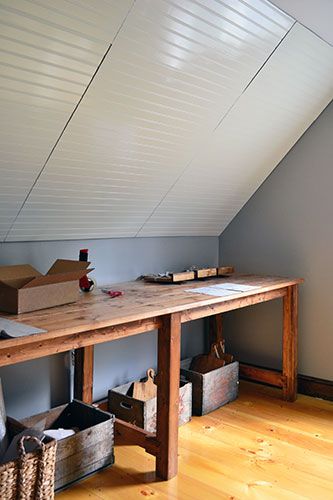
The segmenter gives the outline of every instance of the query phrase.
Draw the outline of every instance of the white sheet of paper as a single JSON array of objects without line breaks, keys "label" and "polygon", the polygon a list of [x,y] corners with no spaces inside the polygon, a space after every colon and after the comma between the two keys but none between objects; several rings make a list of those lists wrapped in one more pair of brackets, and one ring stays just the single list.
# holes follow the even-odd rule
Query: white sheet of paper
[{"label": "white sheet of paper", "polygon": [[236,291],[220,289],[215,286],[207,286],[209,287],[194,288],[185,290],[186,292],[202,294],[205,294],[213,296],[217,296],[221,297],[228,296],[238,293]]},{"label": "white sheet of paper", "polygon": [[66,438],[75,434],[75,431],[72,429],[66,429],[61,428],[57,429],[52,429],[44,430],[44,434],[49,437],[56,439],[58,441]]},{"label": "white sheet of paper", "polygon": [[217,288],[224,290],[231,290],[239,292],[244,292],[253,290],[259,288],[257,285],[246,285],[235,283],[225,283],[221,284],[213,285]]},{"label": "white sheet of paper", "polygon": [[40,333],[45,333],[46,331],[27,324],[17,322],[0,317],[0,338],[17,338],[29,335]]}]

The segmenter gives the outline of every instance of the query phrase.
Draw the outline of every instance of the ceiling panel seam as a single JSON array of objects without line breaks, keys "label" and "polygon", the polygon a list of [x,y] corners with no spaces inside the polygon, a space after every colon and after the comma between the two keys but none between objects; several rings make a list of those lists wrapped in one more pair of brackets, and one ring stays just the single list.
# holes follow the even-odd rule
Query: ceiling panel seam
[{"label": "ceiling panel seam", "polygon": [[[241,92],[223,115],[217,124],[212,131],[211,134],[212,135],[222,123],[232,110],[239,100],[244,93],[254,81],[257,76],[267,63],[278,48],[288,35],[292,29],[297,23],[295,19],[294,22],[271,52],[267,57],[263,63],[250,80]],[[140,233],[158,209],[168,195],[190,167],[192,163],[196,156],[196,154],[194,154],[190,161],[186,165],[185,167],[174,182],[169,188],[165,194],[161,199],[136,233],[135,237],[139,237]]]},{"label": "ceiling panel seam", "polygon": [[[158,236],[165,226],[163,218],[170,212],[170,207],[177,207],[179,211],[168,218],[168,229],[172,223],[175,231],[187,225],[181,206],[185,202],[195,221],[200,212],[194,205],[198,199],[208,204],[214,201],[223,209],[223,215],[229,211],[216,229],[215,235],[219,235],[230,221],[255,191],[291,148],[324,108],[332,99],[333,54],[329,45],[321,40],[297,22],[286,41],[256,79],[227,119],[217,131],[214,140],[201,153],[158,211],[145,227],[140,236]],[[231,199],[226,199],[220,189],[230,185],[237,190],[237,176],[239,180],[239,192],[235,195],[236,203]],[[207,223],[212,221],[207,211]],[[327,78],[320,77],[324,70]],[[191,235],[190,229],[185,233]],[[207,179],[207,190],[204,186]]]},{"label": "ceiling panel seam", "polygon": [[112,44],[110,44],[107,49],[95,71],[92,77],[88,83],[84,91],[67,120],[56,141],[49,153],[43,165],[24,199],[16,216],[10,226],[5,237],[4,241],[6,241],[10,233],[18,218],[29,198],[33,190],[44,171],[52,155],[60,141],[63,135],[74,115],[82,101],[92,82],[105,58],[109,52]]},{"label": "ceiling panel seam", "polygon": [[295,21],[289,29],[281,39],[272,51],[268,56],[260,67],[253,76],[239,95],[232,104],[227,111],[220,120],[214,129],[213,131],[214,133],[217,129],[232,110],[238,102],[241,97],[246,91],[254,81],[255,79],[259,74],[278,48],[288,35],[297,22]]},{"label": "ceiling panel seam", "polygon": [[5,236],[2,242],[6,242],[9,235],[29,198],[38,182],[61,139],[68,126],[80,105],[99,70],[106,58],[109,52],[124,24],[133,7],[137,0],[133,0],[133,1],[126,15],[112,40],[99,63],[92,76],[85,89],[66,122],[49,154],[48,155],[43,165],[30,188],[22,203]]}]

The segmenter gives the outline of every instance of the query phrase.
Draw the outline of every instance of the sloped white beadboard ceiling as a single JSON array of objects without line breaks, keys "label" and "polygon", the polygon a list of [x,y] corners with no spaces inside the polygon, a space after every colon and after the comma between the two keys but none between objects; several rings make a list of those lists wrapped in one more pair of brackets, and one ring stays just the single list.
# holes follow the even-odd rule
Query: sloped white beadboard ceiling
[{"label": "sloped white beadboard ceiling", "polygon": [[0,240],[4,239],[50,153],[103,57],[134,1],[120,0],[91,2],[84,0],[42,0],[38,1],[24,0],[0,0],[0,110],[1,114],[0,135]]},{"label": "sloped white beadboard ceiling", "polygon": [[241,208],[314,120],[320,111],[326,107],[332,97],[333,85],[333,49],[298,24],[294,26],[253,82],[246,90],[206,143],[205,150],[200,150],[196,156],[166,196],[138,234],[144,236],[192,234],[194,228],[201,234],[215,235],[221,233]]},{"label": "sloped white beadboard ceiling", "polygon": [[100,0],[96,3],[85,0],[0,0],[2,29],[1,34],[1,105],[2,115],[0,179],[0,240],[11,241],[178,235],[218,235],[333,97],[333,48],[265,0]]}]

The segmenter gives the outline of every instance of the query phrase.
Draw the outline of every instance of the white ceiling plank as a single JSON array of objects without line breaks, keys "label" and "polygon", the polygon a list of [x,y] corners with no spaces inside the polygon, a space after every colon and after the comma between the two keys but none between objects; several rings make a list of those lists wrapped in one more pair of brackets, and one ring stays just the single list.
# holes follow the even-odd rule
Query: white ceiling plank
[{"label": "white ceiling plank", "polygon": [[[205,151],[207,141],[222,118],[242,93],[250,81],[293,24],[293,20],[266,2],[260,2],[264,13],[245,4],[243,0],[236,0],[223,2],[190,0],[137,0],[122,27],[115,42],[47,164],[9,235],[7,241],[68,238],[70,233],[73,238],[111,237],[124,236],[135,236],[200,148]],[[76,91],[83,75],[72,77],[66,72],[66,93]],[[97,204],[100,208],[94,217],[85,218],[84,203],[94,208]],[[79,20],[75,20],[74,29],[70,32],[72,45],[76,46],[75,37],[82,28]],[[44,15],[39,5],[28,20],[34,27],[35,17]],[[43,97],[50,94],[53,84],[49,78],[43,88]],[[52,37],[58,37],[58,27],[52,24]],[[51,203],[52,207],[47,220],[42,216]],[[64,206],[71,210],[69,219],[63,211]],[[195,224],[186,216],[191,228],[195,233]],[[200,233],[206,230],[201,224],[196,230]],[[169,225],[164,227],[167,235],[172,230]],[[90,38],[99,38],[94,30]],[[57,95],[63,104],[66,99]],[[57,14],[55,24],[61,22]],[[210,231],[217,225],[216,219]],[[66,24],[66,35],[70,28]],[[109,225],[104,223],[110,217]]]},{"label": "white ceiling plank", "polygon": [[16,201],[6,213],[6,220],[2,222],[0,240],[4,239],[40,171],[72,112],[82,95],[102,58],[126,16],[133,0],[102,2],[93,4],[58,0],[54,2],[50,0],[0,0],[0,108],[2,118],[0,128],[0,173],[1,177],[0,190],[0,198],[4,199],[9,190]]},{"label": "white ceiling plank", "polygon": [[[264,180],[331,100],[333,96],[333,48],[298,23],[292,29],[268,61],[206,144],[205,150],[199,152],[188,168],[177,182],[139,233],[139,236],[177,235],[187,226],[186,234],[190,235],[201,234],[199,224],[190,224],[184,214],[185,208],[192,213],[192,221],[196,221],[202,216],[202,207],[195,202],[199,197],[203,204],[216,204],[222,219],[212,220],[208,211],[206,221],[213,234],[219,235]],[[225,188],[231,189],[228,197],[224,192]]]}]

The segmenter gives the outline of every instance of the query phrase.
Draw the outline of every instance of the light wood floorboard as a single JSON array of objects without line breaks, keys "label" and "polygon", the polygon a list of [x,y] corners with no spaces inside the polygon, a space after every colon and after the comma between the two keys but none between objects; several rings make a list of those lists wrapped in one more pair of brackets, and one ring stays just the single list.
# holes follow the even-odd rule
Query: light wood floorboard
[{"label": "light wood floorboard", "polygon": [[193,417],[192,421],[180,429],[179,456],[179,475],[168,482],[156,481],[154,470],[154,458],[135,446],[116,446],[116,464],[108,469],[94,475],[56,496],[56,500],[127,500],[149,498],[186,500],[245,499],[294,499],[333,500],[333,403],[300,395],[295,403],[285,403],[280,398],[281,391],[257,384],[242,382],[240,386],[240,396],[236,401],[204,417]]}]

